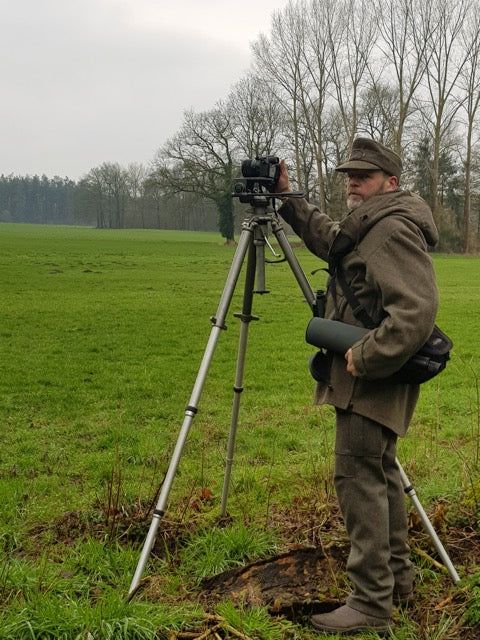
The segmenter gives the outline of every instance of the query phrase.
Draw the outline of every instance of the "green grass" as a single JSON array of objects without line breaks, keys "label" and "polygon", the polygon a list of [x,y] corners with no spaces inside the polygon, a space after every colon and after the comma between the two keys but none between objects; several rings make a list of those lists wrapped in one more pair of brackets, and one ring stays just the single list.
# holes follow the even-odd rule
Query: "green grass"
[{"label": "green grass", "polygon": [[218,574],[230,568],[242,565],[250,558],[270,556],[276,548],[275,538],[272,532],[264,531],[258,532],[252,537],[252,531],[244,525],[234,525],[226,528],[210,528],[206,530],[201,530],[190,537],[182,550],[180,558],[183,570],[192,577],[201,579]]},{"label": "green grass", "polygon": [[[141,517],[152,502],[168,466],[211,329],[210,317],[215,314],[235,250],[215,234],[161,231],[110,230],[1,224],[0,229],[0,494],[0,551],[0,638],[121,638],[155,638],[203,620],[204,611],[197,603],[198,578],[224,567],[269,553],[282,543],[281,515],[303,500],[330,503],[333,430],[332,410],[312,406],[313,384],[308,373],[308,359],[312,351],[303,339],[310,312],[287,264],[266,265],[268,295],[255,296],[253,312],[261,320],[251,323],[234,466],[228,508],[233,523],[225,530],[216,529],[230,418],[240,322],[232,313],[242,310],[243,274],[227,316],[227,330],[221,334],[195,418],[171,492],[165,529],[172,527],[172,540],[166,534],[163,558],[151,557],[146,576],[156,576],[160,586],[127,603],[125,599],[150,520]],[[399,456],[425,507],[447,501],[449,521],[478,529],[480,431],[478,311],[480,307],[480,257],[434,256],[441,300],[438,323],[455,341],[451,363],[439,378],[425,385],[409,435],[400,445]],[[228,602],[220,617],[255,638],[312,637],[309,628],[271,619],[264,610],[234,609]],[[324,287],[323,275],[309,273],[323,265],[303,248],[294,250],[314,289]],[[395,638],[434,638],[427,625],[409,636],[413,623],[404,619]],[[466,601],[463,610],[478,624],[478,607]],[[475,575],[474,558],[466,558],[459,570]],[[426,590],[431,590],[435,577],[425,571]],[[458,625],[458,614],[442,624]]]}]

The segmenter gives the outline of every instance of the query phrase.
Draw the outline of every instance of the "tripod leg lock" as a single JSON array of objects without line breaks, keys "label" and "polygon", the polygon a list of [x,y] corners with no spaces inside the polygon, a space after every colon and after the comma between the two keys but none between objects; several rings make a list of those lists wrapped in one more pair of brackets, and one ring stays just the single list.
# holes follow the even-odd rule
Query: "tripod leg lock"
[{"label": "tripod leg lock", "polygon": [[198,408],[194,406],[190,405],[189,404],[186,408],[186,409],[185,413],[189,413],[191,415],[196,415],[198,412]]},{"label": "tripod leg lock", "polygon": [[251,321],[258,321],[259,319],[260,318],[251,314],[237,313],[233,313],[234,317],[239,318],[242,322],[246,322],[247,323]]},{"label": "tripod leg lock", "polygon": [[215,316],[211,316],[213,317],[210,317],[210,322],[215,326],[221,329],[222,330],[227,330],[227,328],[226,324],[218,325],[217,324],[217,319]]}]

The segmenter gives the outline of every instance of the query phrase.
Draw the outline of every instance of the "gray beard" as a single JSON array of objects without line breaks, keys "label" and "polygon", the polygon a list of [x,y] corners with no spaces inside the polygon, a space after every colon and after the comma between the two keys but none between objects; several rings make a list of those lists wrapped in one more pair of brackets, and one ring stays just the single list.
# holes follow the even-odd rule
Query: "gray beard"
[{"label": "gray beard", "polygon": [[347,207],[349,211],[351,211],[357,208],[364,202],[356,197],[352,197],[354,198],[347,198]]}]

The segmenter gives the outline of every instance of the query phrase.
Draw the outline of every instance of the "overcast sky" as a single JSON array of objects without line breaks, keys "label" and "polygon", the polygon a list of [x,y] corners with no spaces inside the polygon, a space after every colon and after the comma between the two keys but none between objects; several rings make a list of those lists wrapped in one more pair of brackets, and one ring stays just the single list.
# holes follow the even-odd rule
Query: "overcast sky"
[{"label": "overcast sky", "polygon": [[288,0],[0,0],[0,146],[0,174],[67,176],[76,180],[102,162],[118,162],[123,166],[136,162],[148,165],[161,145],[180,128],[185,108],[200,111],[212,108],[248,70],[251,60],[250,44],[261,32],[269,33],[272,13],[286,6]]}]

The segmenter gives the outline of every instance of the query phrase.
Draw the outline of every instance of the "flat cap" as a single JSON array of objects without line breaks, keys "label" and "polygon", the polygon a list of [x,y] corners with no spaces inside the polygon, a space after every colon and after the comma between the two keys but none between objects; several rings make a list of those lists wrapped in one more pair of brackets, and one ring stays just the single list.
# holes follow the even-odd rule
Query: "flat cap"
[{"label": "flat cap", "polygon": [[336,167],[336,171],[345,172],[352,170],[374,171],[379,169],[390,175],[397,176],[399,179],[402,171],[402,162],[398,154],[372,139],[359,137],[354,140],[350,157],[348,161]]}]

